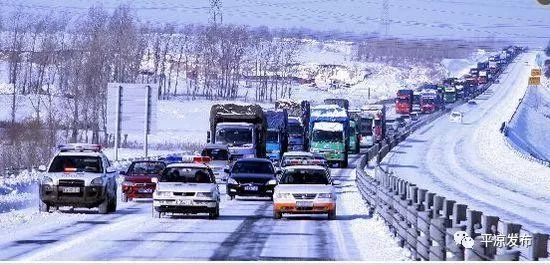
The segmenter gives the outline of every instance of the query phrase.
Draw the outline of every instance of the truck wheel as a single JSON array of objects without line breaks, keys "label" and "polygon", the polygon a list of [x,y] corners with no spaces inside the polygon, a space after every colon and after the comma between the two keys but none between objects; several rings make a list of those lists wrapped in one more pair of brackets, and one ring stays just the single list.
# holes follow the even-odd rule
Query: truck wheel
[{"label": "truck wheel", "polygon": [[273,211],[274,215],[274,218],[277,219],[281,219],[282,217],[282,213],[281,213],[277,211]]},{"label": "truck wheel", "polygon": [[336,218],[336,209],[332,209],[334,210],[328,212],[328,219],[331,220],[335,220]]},{"label": "truck wheel", "polygon": [[111,208],[109,207],[111,199],[108,196],[98,207],[98,213],[101,214],[107,214]]},{"label": "truck wheel", "polygon": [[229,198],[230,196],[230,200],[234,200],[235,199],[235,195],[230,195]]},{"label": "truck wheel", "polygon": [[49,212],[50,210],[50,206],[45,203],[42,201],[40,201],[39,204],[39,212]]}]

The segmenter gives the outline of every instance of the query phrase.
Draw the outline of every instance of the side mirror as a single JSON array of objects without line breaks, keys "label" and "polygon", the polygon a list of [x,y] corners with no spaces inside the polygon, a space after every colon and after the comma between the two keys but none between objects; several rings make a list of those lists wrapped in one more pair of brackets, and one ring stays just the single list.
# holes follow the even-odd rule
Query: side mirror
[{"label": "side mirror", "polygon": [[151,182],[154,183],[158,183],[158,178],[154,177],[152,179],[151,177]]},{"label": "side mirror", "polygon": [[121,171],[120,170],[119,175],[126,175],[126,172],[125,171]]},{"label": "side mirror", "polygon": [[282,174],[282,170],[281,169],[277,169],[276,172],[277,176],[278,175]]},{"label": "side mirror", "polygon": [[207,143],[210,143],[211,141],[211,135],[210,131],[207,131]]},{"label": "side mirror", "polygon": [[228,168],[224,168],[224,173],[230,174],[228,173],[230,173],[230,169]]},{"label": "side mirror", "polygon": [[38,167],[38,171],[41,172],[46,172],[46,170],[47,170],[45,165],[41,165]]},{"label": "side mirror", "polygon": [[107,168],[106,171],[108,173],[115,173],[116,171],[117,170],[113,167],[111,166]]},{"label": "side mirror", "polygon": [[331,183],[336,186],[342,185],[341,184],[341,182],[337,180],[335,180]]}]

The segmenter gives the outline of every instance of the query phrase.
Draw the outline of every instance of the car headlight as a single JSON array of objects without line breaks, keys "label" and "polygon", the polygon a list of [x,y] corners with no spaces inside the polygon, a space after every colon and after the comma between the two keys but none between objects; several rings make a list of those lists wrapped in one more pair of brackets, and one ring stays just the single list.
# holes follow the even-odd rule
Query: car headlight
[{"label": "car headlight", "polygon": [[155,192],[157,196],[171,196],[172,194],[172,192],[168,191],[158,191],[158,190]]},{"label": "car headlight", "polygon": [[320,193],[316,196],[319,198],[325,198],[323,199],[331,198],[333,197],[331,193]]},{"label": "car headlight", "polygon": [[290,199],[292,198],[292,194],[290,193],[276,193],[275,196],[276,198],[281,199]]},{"label": "car headlight", "polygon": [[213,197],[213,193],[211,192],[197,192],[196,195],[196,197]]},{"label": "car headlight", "polygon": [[274,179],[270,180],[265,184],[268,185],[277,185],[277,181]]},{"label": "car headlight", "polygon": [[124,181],[120,184],[123,186],[132,186],[135,184],[133,182],[129,181]]},{"label": "car headlight", "polygon": [[48,177],[49,176],[44,176],[42,180],[42,184],[45,185],[53,185],[53,181],[52,178]]},{"label": "car headlight", "polygon": [[90,184],[94,186],[102,186],[103,184],[103,178],[101,177],[97,177],[99,178],[94,178],[91,182]]},{"label": "car headlight", "polygon": [[230,184],[238,185],[239,184],[236,180],[232,178],[228,178],[227,183]]}]

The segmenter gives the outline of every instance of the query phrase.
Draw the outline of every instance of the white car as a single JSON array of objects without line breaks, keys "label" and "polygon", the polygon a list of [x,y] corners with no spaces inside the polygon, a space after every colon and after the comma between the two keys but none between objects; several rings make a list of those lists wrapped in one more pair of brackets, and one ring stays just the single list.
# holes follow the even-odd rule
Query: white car
[{"label": "white car", "polygon": [[275,188],[273,199],[274,203],[273,208],[275,219],[281,219],[283,214],[328,214],[329,219],[336,219],[336,195],[334,185],[339,184],[332,180],[328,169],[321,166],[301,165],[299,166],[290,166],[285,168],[278,184]]},{"label": "white car", "polygon": [[165,213],[180,213],[187,214],[208,213],[211,219],[216,219],[219,215],[220,193],[213,172],[207,165],[200,163],[178,163],[168,165],[159,178],[153,180],[156,184],[156,190],[153,195],[153,214],[159,218]]},{"label": "white car", "polygon": [[462,123],[463,119],[463,113],[457,111],[453,111],[450,115],[449,118],[451,122]]},{"label": "white car", "polygon": [[52,160],[47,168],[44,164],[38,168],[42,176],[39,182],[39,197],[40,195],[39,208],[39,212],[48,212],[62,206],[89,208],[97,207],[100,214],[115,212],[117,205],[117,187],[116,178],[119,174],[111,165],[108,159],[101,150],[101,146],[94,144],[76,143],[59,146],[59,151]]}]

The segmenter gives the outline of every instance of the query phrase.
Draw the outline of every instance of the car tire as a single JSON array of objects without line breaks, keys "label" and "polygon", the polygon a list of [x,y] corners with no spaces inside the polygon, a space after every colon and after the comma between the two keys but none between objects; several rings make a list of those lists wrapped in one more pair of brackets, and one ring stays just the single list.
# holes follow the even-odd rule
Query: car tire
[{"label": "car tire", "polygon": [[281,219],[282,217],[282,213],[277,211],[273,211],[274,217],[274,219]]},{"label": "car tire", "polygon": [[115,195],[111,200],[109,206],[109,212],[112,213],[116,212],[117,204],[117,198],[116,193]]},{"label": "car tire", "polygon": [[109,213],[110,207],[109,207],[111,203],[111,199],[112,198],[108,197],[98,206],[98,213],[101,214],[105,214]]},{"label": "car tire", "polygon": [[50,206],[45,203],[42,201],[40,201],[39,204],[39,212],[48,212],[49,214],[50,210]]},{"label": "car tire", "polygon": [[217,207],[209,212],[209,219],[217,219],[217,218],[219,215],[219,208],[217,205]]},{"label": "car tire", "polygon": [[229,196],[230,200],[234,200],[235,199],[235,195],[231,195]]},{"label": "car tire", "polygon": [[335,220],[336,218],[336,208],[328,212],[328,219],[331,220]]}]

